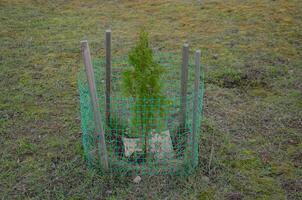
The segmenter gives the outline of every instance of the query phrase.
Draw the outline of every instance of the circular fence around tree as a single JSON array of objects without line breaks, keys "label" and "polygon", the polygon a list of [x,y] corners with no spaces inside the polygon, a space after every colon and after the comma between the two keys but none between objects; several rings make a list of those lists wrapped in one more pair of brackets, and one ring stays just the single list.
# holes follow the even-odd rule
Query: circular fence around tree
[{"label": "circular fence around tree", "polygon": [[[203,78],[203,72],[199,64],[200,51],[196,53],[195,64],[193,59],[187,59],[187,65],[184,61],[184,55],[188,57],[188,45],[183,51],[187,51],[187,55],[183,52],[183,56],[173,53],[155,53],[154,58],[157,63],[164,67],[164,71],[161,78],[161,84],[166,98],[151,99],[149,98],[137,99],[129,97],[125,97],[121,88],[121,73],[132,66],[129,66],[127,57],[115,58],[109,61],[110,69],[106,68],[106,59],[92,59],[92,72],[98,106],[98,111],[100,114],[100,122],[96,121],[95,108],[93,101],[90,88],[87,71],[81,70],[78,77],[78,83],[80,98],[80,108],[81,114],[82,136],[84,151],[89,167],[96,169],[103,169],[104,162],[108,162],[108,166],[104,166],[110,171],[116,173],[161,174],[184,174],[190,172],[198,163],[198,150],[202,117],[203,93],[204,89]],[[142,120],[148,121],[150,127],[143,127],[140,125]],[[99,125],[95,123],[100,123],[102,130],[98,130]],[[104,136],[98,134],[99,131],[103,132]],[[105,150],[101,147],[105,145]],[[140,104],[136,104],[139,100]]]}]

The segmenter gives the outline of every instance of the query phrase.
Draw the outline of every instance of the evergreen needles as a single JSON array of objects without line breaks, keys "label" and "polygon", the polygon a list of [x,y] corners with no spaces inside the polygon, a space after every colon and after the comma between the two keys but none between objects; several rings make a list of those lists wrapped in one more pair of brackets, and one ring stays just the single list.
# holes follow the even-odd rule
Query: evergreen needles
[{"label": "evergreen needles", "polygon": [[148,139],[148,133],[151,128],[160,128],[154,126],[160,124],[160,120],[164,113],[164,105],[166,104],[166,100],[161,91],[162,87],[160,81],[161,76],[164,72],[164,68],[155,62],[153,56],[152,50],[149,46],[148,32],[141,30],[139,36],[139,40],[134,48],[130,52],[128,60],[130,65],[133,68],[128,69],[123,72],[123,79],[122,81],[123,91],[126,96],[132,96],[135,100],[135,105],[132,111],[132,123],[135,129],[139,130],[141,134],[144,134],[144,147],[145,153],[147,153]]}]

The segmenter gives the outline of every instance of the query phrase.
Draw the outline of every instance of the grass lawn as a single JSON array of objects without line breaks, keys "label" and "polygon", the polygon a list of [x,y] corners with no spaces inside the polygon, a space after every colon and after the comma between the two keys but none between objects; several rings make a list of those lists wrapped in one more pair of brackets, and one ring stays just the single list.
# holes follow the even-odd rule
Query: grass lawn
[{"label": "grass lawn", "polygon": [[[302,199],[302,0],[297,0],[203,0],[199,1],[187,0],[98,1],[62,0],[53,1],[31,0],[1,0],[0,5],[0,157],[0,199],[7,199],[202,199]],[[80,41],[84,38],[88,39],[93,57],[104,57],[104,30],[110,25],[113,31],[113,56],[124,55],[134,43],[140,27],[144,25],[149,32],[152,46],[162,51],[181,53],[181,47],[184,42],[189,42],[192,50],[199,48],[202,50],[202,62],[205,68],[206,84],[203,127],[200,149],[200,163],[195,173],[188,177],[174,177],[168,176],[142,177],[141,184],[134,184],[131,177],[121,177],[109,175],[99,175],[87,169],[82,148],[79,109],[79,99],[76,79],[78,70],[83,67],[80,52]]]}]

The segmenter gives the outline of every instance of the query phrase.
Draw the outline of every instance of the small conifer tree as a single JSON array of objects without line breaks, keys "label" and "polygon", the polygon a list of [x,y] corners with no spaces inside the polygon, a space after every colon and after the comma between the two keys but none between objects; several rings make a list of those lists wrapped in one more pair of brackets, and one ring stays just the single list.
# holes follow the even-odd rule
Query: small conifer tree
[{"label": "small conifer tree", "polygon": [[162,122],[157,121],[164,113],[164,105],[166,101],[161,91],[162,87],[161,88],[160,78],[165,69],[154,61],[152,49],[149,46],[148,32],[141,30],[139,36],[139,40],[134,48],[130,52],[128,59],[129,63],[132,68],[127,70],[123,72],[123,79],[122,83],[123,89],[125,95],[133,97],[135,100],[135,105],[132,111],[132,122],[134,126],[140,130],[141,134],[144,134],[144,150],[145,156],[147,156],[148,136],[148,132],[153,128],[159,128],[153,125],[158,125]]}]

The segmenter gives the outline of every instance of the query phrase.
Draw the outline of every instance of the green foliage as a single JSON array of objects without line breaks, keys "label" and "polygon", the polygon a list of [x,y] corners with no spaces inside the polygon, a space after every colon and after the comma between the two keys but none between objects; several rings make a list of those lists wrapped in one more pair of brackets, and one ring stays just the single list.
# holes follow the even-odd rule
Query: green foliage
[{"label": "green foliage", "polygon": [[34,153],[35,152],[37,148],[35,144],[33,144],[28,141],[24,139],[21,140],[17,143],[19,144],[18,147],[17,152],[19,155],[26,154]]},{"label": "green foliage", "polygon": [[202,200],[210,200],[214,199],[215,191],[213,188],[210,188],[206,190],[201,193],[199,199]]},{"label": "green foliage", "polygon": [[232,68],[228,67],[223,67],[223,68],[217,71],[213,72],[209,74],[207,82],[218,85],[222,87],[230,88],[235,87],[240,85],[242,81],[242,74],[238,71]]},{"label": "green foliage", "polygon": [[154,60],[152,51],[149,45],[148,33],[142,29],[139,35],[139,40],[135,47],[131,51],[129,55],[129,64],[133,67],[123,72],[123,78],[122,83],[124,95],[132,97],[135,99],[135,105],[133,109],[132,123],[134,127],[139,129],[143,133],[147,134],[148,131],[152,128],[159,128],[155,125],[159,125],[161,120],[160,119],[164,114],[164,105],[166,104],[166,100],[161,91],[162,88],[160,82],[160,78],[164,71],[164,68],[155,62]]},{"label": "green foliage", "polygon": [[123,82],[122,80],[123,91],[126,96],[132,96],[135,100],[135,104],[132,110],[132,124],[134,129],[135,129],[134,133],[138,131],[144,135],[144,143],[143,147],[145,155],[147,157],[148,137],[148,133],[151,128],[158,128],[163,125],[161,121],[164,114],[164,105],[166,104],[166,100],[161,91],[162,88],[160,82],[160,78],[165,69],[154,61],[152,50],[149,45],[148,33],[142,29],[139,35],[139,40],[135,47],[131,51],[129,55],[129,63],[132,68],[127,70],[123,72]]}]

